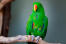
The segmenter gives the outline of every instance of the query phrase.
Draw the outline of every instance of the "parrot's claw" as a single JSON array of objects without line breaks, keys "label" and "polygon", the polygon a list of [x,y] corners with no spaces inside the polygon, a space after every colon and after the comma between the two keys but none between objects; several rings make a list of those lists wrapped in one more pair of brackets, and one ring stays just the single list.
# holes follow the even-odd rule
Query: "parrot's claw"
[{"label": "parrot's claw", "polygon": [[35,36],[34,35],[30,35],[32,36],[32,41],[34,41]]},{"label": "parrot's claw", "polygon": [[37,44],[40,38],[40,36],[37,36],[36,38],[36,42]]}]

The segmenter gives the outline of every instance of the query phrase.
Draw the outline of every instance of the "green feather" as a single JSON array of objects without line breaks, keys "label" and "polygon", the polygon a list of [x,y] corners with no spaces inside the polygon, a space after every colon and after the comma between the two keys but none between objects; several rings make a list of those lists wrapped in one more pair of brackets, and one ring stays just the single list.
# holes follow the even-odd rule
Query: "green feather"
[{"label": "green feather", "polygon": [[[48,19],[46,15],[45,17],[45,13],[44,8],[40,2],[34,2],[33,4],[33,8],[32,13],[29,17],[28,22],[27,20],[26,30],[26,34],[29,35],[40,36],[43,40],[45,38],[47,30],[48,24]],[[35,13],[34,9],[34,6],[36,3],[37,7],[37,11]],[[33,25],[34,22],[34,27]],[[32,26],[33,26],[33,27],[32,28]]]}]

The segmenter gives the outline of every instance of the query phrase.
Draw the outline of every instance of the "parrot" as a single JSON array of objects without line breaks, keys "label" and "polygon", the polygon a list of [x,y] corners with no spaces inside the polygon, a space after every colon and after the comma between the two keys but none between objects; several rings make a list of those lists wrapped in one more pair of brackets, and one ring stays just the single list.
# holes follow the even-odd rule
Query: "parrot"
[{"label": "parrot", "polygon": [[[27,22],[26,27],[26,34],[29,35],[33,35],[36,36],[34,37],[39,36],[43,39],[45,38],[47,32],[48,22],[48,18],[45,14],[44,8],[42,4],[39,2],[33,2],[33,5],[32,14],[30,14],[30,15]],[[27,43],[30,44],[36,44],[34,43]]]}]

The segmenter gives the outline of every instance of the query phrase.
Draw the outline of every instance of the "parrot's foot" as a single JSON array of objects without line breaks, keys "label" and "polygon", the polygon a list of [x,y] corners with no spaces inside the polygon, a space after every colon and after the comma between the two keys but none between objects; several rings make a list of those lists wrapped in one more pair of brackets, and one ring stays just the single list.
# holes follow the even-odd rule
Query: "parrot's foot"
[{"label": "parrot's foot", "polygon": [[32,36],[32,42],[28,42],[28,44],[37,44],[39,42],[40,36],[35,37],[34,35],[30,35]]},{"label": "parrot's foot", "polygon": [[40,38],[40,36],[37,36],[36,39],[36,43],[38,43]]},{"label": "parrot's foot", "polygon": [[34,35],[30,35],[32,36],[32,43],[35,39],[37,44],[40,38],[40,36],[37,36],[36,39]]},{"label": "parrot's foot", "polygon": [[35,36],[34,35],[30,35],[32,36],[32,41],[34,41]]}]

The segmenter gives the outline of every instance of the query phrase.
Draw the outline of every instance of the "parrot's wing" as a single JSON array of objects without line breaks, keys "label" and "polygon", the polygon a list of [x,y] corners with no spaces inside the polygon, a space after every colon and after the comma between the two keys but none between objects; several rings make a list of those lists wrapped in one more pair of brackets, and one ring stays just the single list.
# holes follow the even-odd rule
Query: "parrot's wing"
[{"label": "parrot's wing", "polygon": [[26,34],[29,35],[31,34],[32,24],[32,19],[30,15],[26,25]]},{"label": "parrot's wing", "polygon": [[42,31],[43,35],[42,38],[45,38],[47,31],[48,23],[48,19],[46,15],[44,18],[44,24],[43,33]]},{"label": "parrot's wing", "polygon": [[45,29],[48,27],[48,19],[46,15],[44,19]]}]

